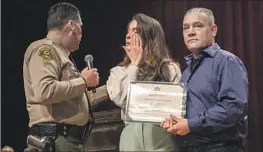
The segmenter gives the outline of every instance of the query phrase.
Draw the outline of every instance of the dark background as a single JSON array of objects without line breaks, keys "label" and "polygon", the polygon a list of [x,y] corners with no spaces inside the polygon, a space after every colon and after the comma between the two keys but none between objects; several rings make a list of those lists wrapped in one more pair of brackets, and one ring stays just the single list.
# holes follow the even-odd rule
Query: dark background
[{"label": "dark background", "polygon": [[[199,0],[184,1],[160,0],[74,0],[68,1],[76,5],[81,10],[84,25],[83,38],[79,52],[73,53],[80,70],[85,66],[83,58],[87,54],[92,54],[94,58],[94,65],[99,69],[101,80],[101,85],[105,84],[111,68],[117,64],[122,59],[123,53],[120,48],[124,41],[127,23],[135,13],[141,12],[153,17],[161,22],[165,31],[168,46],[172,52],[174,58],[178,59],[183,67],[183,57],[188,54],[184,46],[182,35],[182,22],[183,16],[188,8],[200,6],[209,8],[213,10],[216,21],[219,28],[217,38],[218,44],[223,48],[239,56],[246,66],[248,70],[249,78],[249,131],[248,140],[249,152],[263,152],[263,113],[259,111],[263,108],[263,73],[261,69],[263,65],[263,35],[263,2],[257,1],[242,2],[220,1],[211,2]],[[25,105],[25,100],[23,86],[23,56],[26,49],[30,42],[45,37],[46,33],[46,22],[48,7],[59,1],[43,0],[4,0],[2,3],[2,65],[2,105],[1,148],[5,145],[10,145],[17,151],[21,151],[25,148],[26,144],[28,117]]]}]

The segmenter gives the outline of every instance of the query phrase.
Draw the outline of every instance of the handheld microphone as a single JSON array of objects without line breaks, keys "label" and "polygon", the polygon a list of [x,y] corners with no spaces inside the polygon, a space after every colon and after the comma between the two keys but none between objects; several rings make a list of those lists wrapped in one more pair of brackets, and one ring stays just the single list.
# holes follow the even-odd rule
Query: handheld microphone
[{"label": "handheld microphone", "polygon": [[[90,69],[94,68],[93,67],[93,56],[89,54],[85,56],[84,61],[86,62],[86,66]],[[96,93],[96,87],[92,87],[92,92],[95,93]]]}]

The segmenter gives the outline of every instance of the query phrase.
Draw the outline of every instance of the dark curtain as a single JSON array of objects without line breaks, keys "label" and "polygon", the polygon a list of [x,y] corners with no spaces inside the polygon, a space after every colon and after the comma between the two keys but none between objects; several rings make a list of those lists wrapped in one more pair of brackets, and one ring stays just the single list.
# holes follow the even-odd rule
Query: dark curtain
[{"label": "dark curtain", "polygon": [[263,70],[259,70],[263,64],[263,36],[263,1],[218,1],[210,2],[198,0],[200,1],[170,1],[156,0],[154,1],[140,1],[140,12],[144,13],[153,17],[160,21],[165,31],[168,45],[172,52],[173,58],[179,59],[180,63],[184,64],[183,56],[189,53],[185,48],[182,35],[182,23],[184,14],[190,7],[205,7],[211,9],[214,13],[216,24],[218,25],[217,42],[221,47],[237,55],[245,64],[248,70],[249,84],[249,121],[248,144],[249,152],[259,152],[263,151],[263,112],[260,112],[263,107],[263,93],[262,89],[263,81]]}]

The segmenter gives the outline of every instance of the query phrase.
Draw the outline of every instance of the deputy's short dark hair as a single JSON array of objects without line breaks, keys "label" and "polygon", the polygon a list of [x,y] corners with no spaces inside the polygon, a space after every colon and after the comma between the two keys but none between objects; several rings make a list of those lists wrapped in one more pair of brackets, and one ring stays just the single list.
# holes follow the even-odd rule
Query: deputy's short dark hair
[{"label": "deputy's short dark hair", "polygon": [[59,2],[61,3],[57,3],[52,6],[51,7],[48,13],[47,26],[47,30],[55,29],[59,29],[63,27],[69,20],[78,20],[80,16],[80,12],[77,8],[77,7],[72,4],[65,2]]}]

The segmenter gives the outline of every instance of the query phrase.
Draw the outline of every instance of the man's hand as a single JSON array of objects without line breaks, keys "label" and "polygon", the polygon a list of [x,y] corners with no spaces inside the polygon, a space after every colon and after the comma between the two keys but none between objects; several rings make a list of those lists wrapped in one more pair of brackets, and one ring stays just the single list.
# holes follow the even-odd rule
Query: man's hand
[{"label": "man's hand", "polygon": [[90,69],[89,71],[88,67],[86,68],[84,68],[81,72],[81,76],[86,80],[88,88],[89,87],[94,87],[98,85],[99,83],[99,75],[96,68]]},{"label": "man's hand", "polygon": [[183,136],[183,135],[187,135],[190,131],[187,119],[183,118],[179,118],[175,116],[171,115],[171,116],[161,123],[161,127],[166,128],[168,132],[176,134]]},{"label": "man's hand", "polygon": [[173,126],[175,122],[174,123],[172,119],[171,118],[171,117],[167,117],[160,125],[160,127],[164,127],[162,128],[167,129],[173,127]]}]

